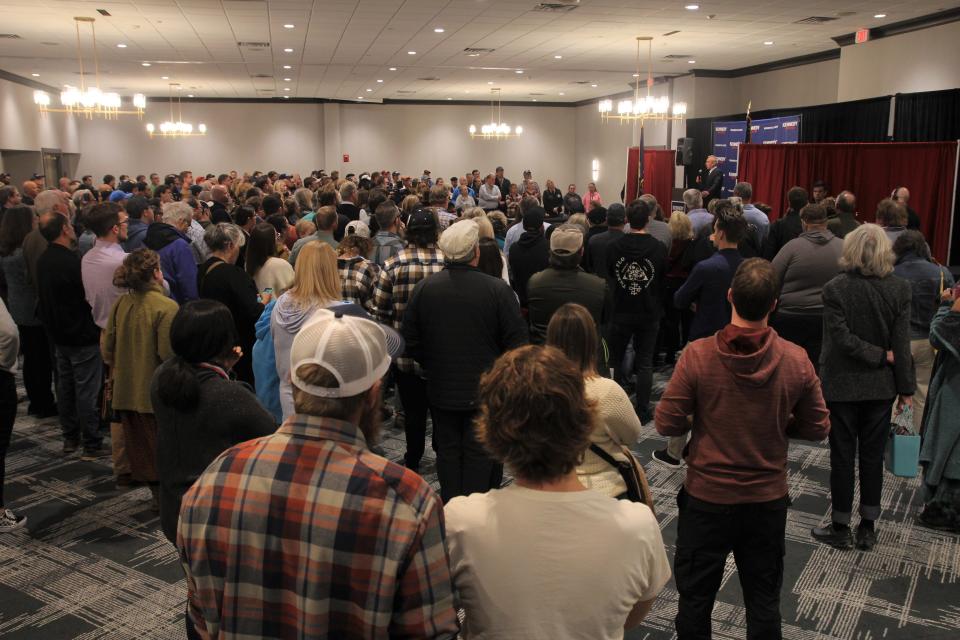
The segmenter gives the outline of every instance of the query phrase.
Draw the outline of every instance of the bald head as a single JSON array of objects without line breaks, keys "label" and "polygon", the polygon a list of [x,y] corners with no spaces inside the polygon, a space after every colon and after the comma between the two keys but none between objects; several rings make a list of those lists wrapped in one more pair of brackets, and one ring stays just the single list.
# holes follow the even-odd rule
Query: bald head
[{"label": "bald head", "polygon": [[210,191],[211,199],[215,202],[226,204],[229,199],[229,193],[227,187],[223,185],[214,185]]},{"label": "bald head", "polygon": [[22,183],[22,191],[24,195],[31,198],[35,198],[39,192],[39,188],[36,182],[29,180]]}]

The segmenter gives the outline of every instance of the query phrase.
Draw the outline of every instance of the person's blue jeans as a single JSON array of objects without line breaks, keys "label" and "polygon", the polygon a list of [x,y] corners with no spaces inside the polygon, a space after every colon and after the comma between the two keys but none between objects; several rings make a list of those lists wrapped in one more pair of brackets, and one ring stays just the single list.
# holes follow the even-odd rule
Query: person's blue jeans
[{"label": "person's blue jeans", "polygon": [[85,449],[95,449],[101,447],[102,439],[99,430],[99,414],[98,399],[102,378],[102,361],[98,344],[81,346],[56,345],[56,364],[59,377],[57,385],[58,398],[57,402],[63,437],[66,442],[82,444]]}]

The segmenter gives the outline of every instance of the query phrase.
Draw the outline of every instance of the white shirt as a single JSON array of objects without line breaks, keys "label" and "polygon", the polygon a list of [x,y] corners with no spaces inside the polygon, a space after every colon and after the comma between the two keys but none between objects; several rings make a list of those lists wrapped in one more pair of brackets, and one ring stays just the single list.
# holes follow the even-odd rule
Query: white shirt
[{"label": "white shirt", "polygon": [[466,614],[462,635],[465,639],[540,640],[588,639],[613,640],[623,639],[625,619],[638,601],[653,600],[670,578],[670,568],[657,521],[647,506],[611,498],[589,490],[574,492],[544,492],[512,485],[503,489],[453,499],[444,507],[451,574]]},{"label": "white shirt", "polygon": [[277,257],[270,257],[257,272],[254,278],[258,291],[263,291],[270,287],[274,296],[278,296],[284,292],[292,285],[294,278],[294,270],[287,261]]}]

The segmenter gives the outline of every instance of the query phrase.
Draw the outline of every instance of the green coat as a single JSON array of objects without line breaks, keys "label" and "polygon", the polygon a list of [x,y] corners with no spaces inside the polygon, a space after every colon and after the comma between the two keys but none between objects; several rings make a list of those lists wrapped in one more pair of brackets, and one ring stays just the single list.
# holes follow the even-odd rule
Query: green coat
[{"label": "green coat", "polygon": [[930,326],[930,340],[932,345],[939,350],[935,371],[929,386],[926,407],[923,419],[923,437],[920,455],[920,461],[924,469],[924,483],[931,492],[946,478],[955,481],[960,481],[960,421],[957,417],[960,413],[960,313],[951,311],[949,303],[940,307]]},{"label": "green coat", "polygon": [[170,343],[170,329],[172,321],[178,310],[178,305],[157,288],[144,292],[129,292],[119,297],[114,304],[102,340],[103,357],[112,367],[113,390],[112,405],[114,410],[125,410],[148,414],[154,413],[149,390],[154,371],[158,366],[173,355]]}]

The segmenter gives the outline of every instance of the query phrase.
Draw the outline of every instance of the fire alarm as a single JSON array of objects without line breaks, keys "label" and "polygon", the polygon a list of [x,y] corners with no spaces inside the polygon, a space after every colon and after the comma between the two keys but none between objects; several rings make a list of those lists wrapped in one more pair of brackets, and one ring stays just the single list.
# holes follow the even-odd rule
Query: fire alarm
[{"label": "fire alarm", "polygon": [[342,158],[344,163],[349,163],[350,159],[350,158],[349,154],[343,154]]}]

